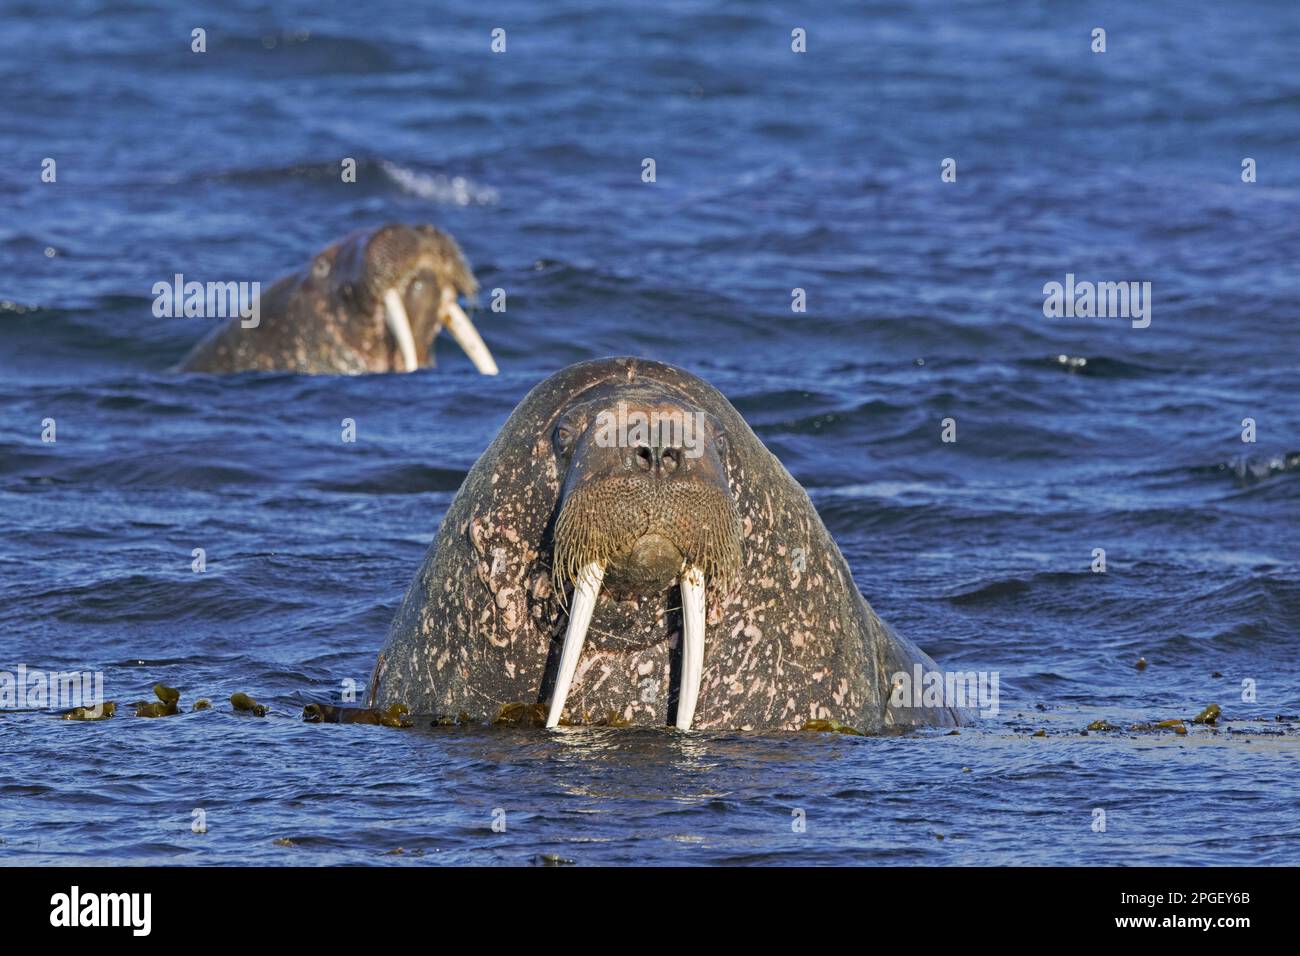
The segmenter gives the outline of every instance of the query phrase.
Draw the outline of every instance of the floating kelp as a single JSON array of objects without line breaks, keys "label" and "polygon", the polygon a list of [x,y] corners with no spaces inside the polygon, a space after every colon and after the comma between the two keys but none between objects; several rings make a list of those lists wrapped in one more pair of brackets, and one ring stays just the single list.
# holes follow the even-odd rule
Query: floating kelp
[{"label": "floating kelp", "polygon": [[1130,732],[1143,733],[1152,733],[1159,730],[1173,730],[1176,734],[1185,735],[1187,731],[1183,719],[1175,718],[1161,721],[1136,724],[1129,727]]},{"label": "floating kelp", "polygon": [[441,727],[462,725],[466,725],[472,722],[470,717],[466,712],[462,711],[455,716],[449,715],[437,715],[432,718],[430,725],[432,727]]},{"label": "floating kelp", "polygon": [[192,712],[196,712],[211,709],[212,705],[209,699],[201,698],[196,701],[192,707]]},{"label": "floating kelp", "polygon": [[[1181,718],[1172,718],[1164,720],[1143,722],[1130,725],[1127,730],[1133,733],[1154,733],[1160,731],[1170,730],[1179,735],[1186,735],[1188,731],[1185,720]],[[1222,714],[1217,704],[1211,704],[1189,722],[1214,727]],[[1088,725],[1084,733],[1091,731],[1118,731],[1122,728],[1104,719],[1099,719]]]},{"label": "floating kelp", "polygon": [[1217,725],[1218,720],[1221,715],[1221,709],[1219,705],[1211,703],[1203,711],[1193,718],[1192,722],[1196,724],[1212,725]]},{"label": "floating kelp", "polygon": [[176,715],[179,711],[178,705],[181,694],[178,689],[158,683],[152,687],[158,701],[138,701],[133,703],[136,717],[155,718]]},{"label": "floating kelp", "polygon": [[77,707],[61,712],[60,717],[65,720],[82,721],[95,721],[108,719],[114,716],[116,711],[116,703],[112,701],[107,701],[96,707]]},{"label": "floating kelp", "polygon": [[248,694],[241,692],[237,692],[230,697],[230,704],[238,711],[252,714],[257,717],[265,717],[268,711],[267,707],[255,701]]},{"label": "floating kelp", "polygon": [[402,704],[392,704],[388,708],[368,712],[376,715],[381,726],[402,728],[413,726],[412,722],[408,718],[409,708]]},{"label": "floating kelp", "polygon": [[831,732],[857,736],[866,736],[860,731],[837,720],[829,720],[820,719],[806,721],[802,727],[802,731],[821,732]]},{"label": "floating kelp", "polygon": [[[545,727],[548,713],[546,704],[517,701],[502,705],[490,723],[494,725]],[[584,714],[580,721],[562,717],[558,722],[558,726],[627,727],[632,725],[619,713],[611,711],[602,716],[594,718],[589,714]],[[457,719],[456,723],[468,723],[470,719],[463,712]],[[452,722],[444,717],[441,721],[435,721],[435,725],[444,725]]]},{"label": "floating kelp", "polygon": [[411,727],[412,723],[407,717],[409,710],[404,704],[393,704],[382,710],[352,706],[340,706],[331,704],[311,703],[304,708],[302,718],[305,722],[379,725],[391,727]]},{"label": "floating kelp", "polygon": [[502,706],[492,721],[493,724],[502,724],[544,727],[547,719],[547,709],[545,705],[539,703],[511,702]]},{"label": "floating kelp", "polygon": [[330,705],[324,705],[312,702],[304,707],[302,718],[304,722],[314,723],[337,722],[342,721],[333,719],[334,713],[338,709]]}]

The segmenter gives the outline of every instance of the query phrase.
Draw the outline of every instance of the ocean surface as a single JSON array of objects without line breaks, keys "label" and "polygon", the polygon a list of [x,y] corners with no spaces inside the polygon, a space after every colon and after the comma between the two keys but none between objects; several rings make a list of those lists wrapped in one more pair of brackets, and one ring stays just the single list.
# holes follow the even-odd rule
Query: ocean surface
[{"label": "ocean surface", "polygon": [[[226,3],[201,11],[166,2],[4,2],[0,54],[0,669],[100,670],[117,718],[71,723],[42,710],[0,713],[0,862],[104,864],[1269,864],[1300,863],[1300,323],[1300,7],[1295,4],[902,2],[585,4]],[[303,724],[302,706],[366,681],[390,620],[464,475],[530,386],[574,360],[628,353],[682,365],[721,388],[808,491],[877,612],[946,666],[1000,675],[1000,711],[959,732],[877,738],[599,729],[415,728]],[[389,221],[433,222],[459,239],[485,291],[476,319],[503,372],[484,379],[443,336],[436,369],[403,377],[184,376],[169,370],[214,320],[153,317],[151,286],[172,278],[269,283],[348,231]],[[1121,318],[1045,317],[1043,285],[1076,280],[1151,282],[1149,327]],[[129,714],[156,681],[180,688],[184,715],[149,721]],[[1223,708],[1219,726],[1131,732],[1130,725],[1193,716],[1212,702]],[[242,690],[271,707],[264,720],[234,713],[227,699]],[[340,182],[344,157],[358,161],[357,183]],[[206,29],[207,53],[190,51],[193,29]],[[1093,27],[1106,29],[1106,53],[1091,52]],[[806,29],[807,53],[791,52],[793,29]],[[496,288],[508,295],[504,314],[486,308]],[[342,419],[357,422],[357,442],[341,442]],[[1081,733],[1099,719],[1123,729]]]}]

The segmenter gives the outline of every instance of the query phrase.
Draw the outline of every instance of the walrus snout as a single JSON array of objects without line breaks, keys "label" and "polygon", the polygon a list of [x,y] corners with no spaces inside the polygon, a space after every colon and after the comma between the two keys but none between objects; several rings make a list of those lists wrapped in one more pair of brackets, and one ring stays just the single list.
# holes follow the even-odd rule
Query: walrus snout
[{"label": "walrus snout", "polygon": [[556,425],[557,452],[566,470],[555,527],[553,568],[558,582],[574,581],[580,568],[594,561],[604,564],[611,580],[644,593],[670,583],[690,565],[699,566],[714,585],[726,586],[739,566],[739,521],[715,427],[698,410],[670,400],[644,401],[617,400],[576,408]]},{"label": "walrus snout", "polygon": [[396,290],[403,295],[418,272],[430,273],[439,287],[453,290],[469,299],[477,294],[477,283],[459,246],[451,236],[430,225],[413,226],[390,222],[376,229],[357,231],[339,241],[334,259],[333,274],[336,285],[352,285],[359,307],[376,307],[388,290]]},{"label": "walrus snout", "polygon": [[457,301],[461,295],[471,299],[477,292],[478,285],[456,241],[431,225],[412,226],[388,224],[372,232],[355,234],[342,242],[335,259],[335,280],[354,301],[361,312],[381,317],[407,372],[432,363],[433,341],[444,325],[481,374],[497,375],[498,370],[493,357],[474,326]]}]

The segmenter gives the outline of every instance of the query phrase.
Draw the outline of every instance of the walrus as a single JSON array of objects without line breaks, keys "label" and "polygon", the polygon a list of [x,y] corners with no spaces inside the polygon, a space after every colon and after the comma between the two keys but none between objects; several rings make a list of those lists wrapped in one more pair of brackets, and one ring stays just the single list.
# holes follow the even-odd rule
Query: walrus
[{"label": "walrus", "polygon": [[626,357],[583,362],[560,371],[531,389],[466,476],[390,626],[366,693],[373,708],[403,704],[413,714],[489,721],[511,706],[546,704],[546,724],[675,725],[678,729],[797,730],[826,721],[867,733],[893,728],[956,724],[966,712],[942,705],[919,707],[911,696],[891,694],[895,675],[937,671],[933,660],[882,622],[856,588],[850,570],[806,493],[719,392],[696,376],[666,364]]},{"label": "walrus", "polygon": [[260,299],[260,323],[247,329],[239,317],[213,330],[195,345],[178,367],[183,371],[226,373],[253,370],[286,370],[309,374],[354,374],[378,372],[409,372],[433,364],[434,340],[444,325],[482,374],[498,374],[493,357],[456,299],[475,296],[478,285],[455,239],[431,225],[410,226],[390,223],[374,230],[358,230],[317,254],[301,271],[279,279]]}]

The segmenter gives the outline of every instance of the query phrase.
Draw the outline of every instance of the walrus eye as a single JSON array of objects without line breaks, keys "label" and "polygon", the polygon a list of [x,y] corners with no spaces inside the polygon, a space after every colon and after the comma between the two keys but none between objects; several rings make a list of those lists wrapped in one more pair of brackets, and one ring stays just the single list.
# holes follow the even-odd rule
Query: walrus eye
[{"label": "walrus eye", "polygon": [[323,279],[329,275],[330,269],[330,264],[325,258],[318,258],[313,265],[313,273],[316,278]]},{"label": "walrus eye", "polygon": [[729,443],[727,435],[723,430],[718,429],[713,432],[713,441],[720,458],[725,460],[729,447]]},{"label": "walrus eye", "polygon": [[557,425],[553,435],[553,443],[558,456],[565,457],[572,451],[576,436],[572,427],[565,421]]}]

